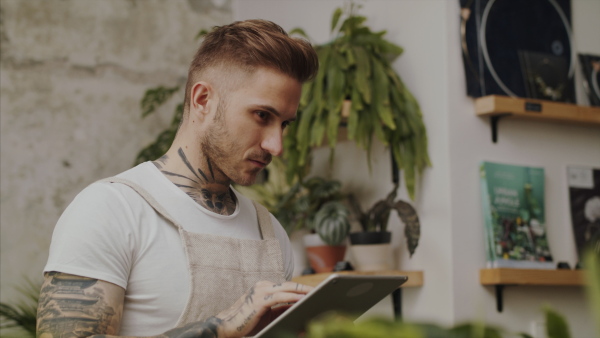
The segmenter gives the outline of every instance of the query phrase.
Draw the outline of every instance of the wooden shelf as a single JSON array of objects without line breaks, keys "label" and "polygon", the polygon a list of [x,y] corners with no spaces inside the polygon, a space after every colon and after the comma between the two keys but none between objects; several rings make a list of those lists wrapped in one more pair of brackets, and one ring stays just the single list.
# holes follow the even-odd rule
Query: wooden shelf
[{"label": "wooden shelf", "polygon": [[585,280],[584,271],[580,270],[552,270],[522,269],[496,268],[498,269],[484,269],[480,270],[480,283],[483,285],[517,285],[562,286],[585,286]]},{"label": "wooden shelf", "polygon": [[506,286],[526,285],[545,286],[582,286],[586,285],[585,271],[579,270],[563,270],[559,269],[555,270],[527,269],[495,268],[493,269],[484,269],[480,270],[480,284],[487,286],[494,286],[496,293],[496,303],[498,312],[502,312],[503,308],[503,291]]},{"label": "wooden shelf", "polygon": [[497,124],[500,118],[508,117],[512,118],[550,121],[566,123],[593,125],[600,126],[600,107],[581,106],[573,104],[525,98],[518,98],[495,95],[491,95],[475,99],[475,110],[477,115],[483,117],[490,117],[492,125],[492,139],[495,143],[497,139]]},{"label": "wooden shelf", "polygon": [[[399,275],[408,276],[408,281],[400,287],[415,287],[423,285],[423,271],[408,271],[388,270],[383,271],[368,272],[350,271],[346,271],[334,272],[340,274],[369,275],[392,275],[396,276]],[[291,280],[293,281],[302,284],[308,285],[313,287],[319,284],[333,273],[319,273],[317,274],[305,275],[296,277]]]}]

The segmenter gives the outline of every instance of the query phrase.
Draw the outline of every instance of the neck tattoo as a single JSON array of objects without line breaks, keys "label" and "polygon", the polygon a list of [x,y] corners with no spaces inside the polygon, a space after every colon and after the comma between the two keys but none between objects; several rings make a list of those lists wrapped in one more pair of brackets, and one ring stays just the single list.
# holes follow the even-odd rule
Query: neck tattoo
[{"label": "neck tattoo", "polygon": [[205,171],[199,168],[194,169],[181,147],[178,152],[178,159],[173,161],[181,161],[187,169],[182,172],[174,172],[166,169],[172,161],[167,155],[164,155],[153,163],[170,181],[182,190],[195,201],[205,208],[213,212],[224,215],[230,215],[235,211],[236,205],[235,195],[229,186],[229,181],[216,180],[211,161],[206,158],[207,168]]}]

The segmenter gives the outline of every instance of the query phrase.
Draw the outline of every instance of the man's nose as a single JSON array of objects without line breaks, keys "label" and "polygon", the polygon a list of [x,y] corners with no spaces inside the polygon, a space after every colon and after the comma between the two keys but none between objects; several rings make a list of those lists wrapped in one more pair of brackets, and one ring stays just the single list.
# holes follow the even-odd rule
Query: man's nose
[{"label": "man's nose", "polygon": [[266,134],[262,142],[261,147],[265,150],[269,152],[273,156],[280,156],[283,151],[283,131],[279,128],[271,128]]}]

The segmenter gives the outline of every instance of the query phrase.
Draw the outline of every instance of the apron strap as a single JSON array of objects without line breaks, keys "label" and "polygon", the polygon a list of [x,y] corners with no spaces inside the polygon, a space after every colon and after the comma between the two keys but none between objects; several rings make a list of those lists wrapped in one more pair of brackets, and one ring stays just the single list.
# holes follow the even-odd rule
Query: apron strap
[{"label": "apron strap", "polygon": [[261,233],[261,237],[264,239],[276,239],[269,211],[263,206],[257,202],[253,200],[253,204],[257,212],[259,228]]},{"label": "apron strap", "polygon": [[182,228],[168,212],[155,200],[153,196],[142,187],[136,183],[132,181],[118,177],[110,177],[98,181],[98,182],[119,183],[123,184],[128,186],[138,193],[141,197],[145,199],[149,205],[153,207],[157,212],[179,229],[181,230]]}]

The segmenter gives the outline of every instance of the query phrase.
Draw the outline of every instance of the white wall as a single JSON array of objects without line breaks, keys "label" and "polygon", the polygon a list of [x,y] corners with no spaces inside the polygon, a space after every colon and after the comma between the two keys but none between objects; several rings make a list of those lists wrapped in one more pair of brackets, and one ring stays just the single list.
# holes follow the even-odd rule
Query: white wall
[{"label": "white wall", "polygon": [[[475,118],[472,100],[464,96],[465,84],[459,45],[456,31],[449,30],[447,51],[448,95],[450,142],[450,171],[453,247],[463,249],[454,251],[452,261],[454,273],[453,295],[455,299],[453,316],[456,321],[481,318],[508,328],[529,331],[532,321],[541,321],[540,307],[547,304],[565,315],[576,337],[593,337],[592,318],[587,308],[584,289],[579,287],[509,287],[505,288],[504,313],[496,313],[494,288],[483,288],[478,283],[477,269],[485,265],[481,210],[477,164],[483,160],[495,161],[505,163],[544,167],[546,176],[546,220],[550,247],[555,261],[568,261],[573,268],[577,260],[571,226],[566,177],[566,166],[571,164],[600,166],[600,129],[596,126],[587,126],[504,119],[499,122],[498,143],[492,143],[488,119]],[[575,46],[576,50],[600,55],[600,23],[597,19],[600,14],[600,1],[591,0],[572,0],[572,17]],[[450,27],[459,27],[458,7],[448,6]]]},{"label": "white wall", "polygon": [[[566,164],[583,164],[600,166],[600,130],[596,127],[578,126],[526,121],[502,120],[499,125],[499,142],[493,145],[488,121],[475,116],[472,98],[467,98],[460,49],[458,0],[369,0],[360,2],[363,6],[361,13],[368,17],[368,24],[375,30],[387,29],[387,38],[405,48],[405,52],[393,65],[421,104],[429,137],[429,150],[433,164],[424,174],[419,195],[415,202],[422,224],[422,238],[414,256],[410,260],[403,244],[402,227],[397,218],[391,220],[400,268],[425,270],[425,286],[404,289],[404,316],[407,320],[432,321],[444,325],[456,324],[466,320],[481,320],[504,327],[511,331],[531,332],[531,323],[541,320],[541,306],[547,303],[568,317],[574,337],[591,337],[593,330],[591,317],[585,303],[584,289],[572,287],[509,287],[505,289],[504,313],[497,313],[493,289],[479,285],[479,270],[485,266],[481,207],[479,198],[478,163],[483,160],[542,166],[546,169],[547,222],[551,249],[557,261],[564,260],[574,265],[576,259],[567,205]],[[314,172],[331,175],[343,181],[346,189],[358,193],[365,207],[389,193],[391,179],[389,155],[381,145],[375,144],[373,172],[368,173],[365,154],[350,143],[344,143],[337,148],[334,168],[329,172],[325,163],[329,151],[318,150]],[[301,26],[316,43],[328,41],[330,17],[334,9],[343,4],[343,0],[238,0],[233,3],[234,19],[262,18],[275,21],[287,29]],[[600,40],[596,36],[600,29],[600,0],[573,0],[573,29],[578,50],[600,55]],[[408,199],[403,191],[400,197]]]}]

